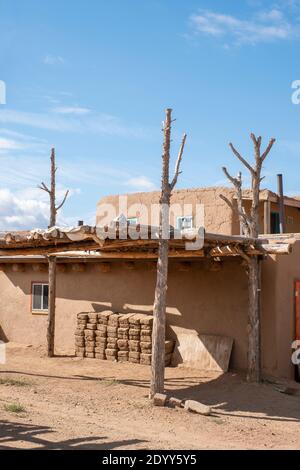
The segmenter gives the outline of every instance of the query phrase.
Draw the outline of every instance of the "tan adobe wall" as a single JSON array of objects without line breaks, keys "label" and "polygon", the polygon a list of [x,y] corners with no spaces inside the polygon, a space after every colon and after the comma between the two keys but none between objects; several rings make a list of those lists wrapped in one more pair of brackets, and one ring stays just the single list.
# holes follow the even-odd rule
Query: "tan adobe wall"
[{"label": "tan adobe wall", "polygon": [[[204,204],[204,223],[206,231],[216,233],[231,234],[233,230],[233,225],[237,221],[233,221],[232,212],[225,202],[218,196],[223,193],[231,200],[235,191],[228,188],[216,187],[218,188],[188,189],[174,191],[171,200],[171,205],[170,224],[176,227],[176,215],[192,215],[195,222],[196,218],[197,205]],[[107,217],[104,204],[110,204],[117,209],[116,216],[122,213],[128,217],[138,217],[138,222],[142,224],[147,224],[158,225],[159,221],[159,211],[158,209],[160,192],[152,192],[134,193],[122,196],[127,196],[128,213],[126,214],[122,206],[119,208],[119,195],[113,195],[102,198],[97,205],[96,220],[96,225],[102,225],[109,222],[113,217]],[[153,218],[150,220],[151,208],[152,207]],[[186,205],[184,212],[183,205]]]},{"label": "tan adobe wall", "polygon": [[291,344],[295,337],[295,307],[294,286],[295,280],[300,280],[300,240],[294,244],[292,255],[284,256],[271,256],[263,263],[262,280],[263,289],[262,294],[263,321],[262,326],[264,344],[263,361],[264,367],[271,373],[275,372],[280,376],[293,378],[294,374],[294,367],[291,362]]},{"label": "tan adobe wall", "polygon": [[[232,336],[235,341],[232,359],[232,367],[238,369],[246,368],[246,323],[247,281],[244,269],[238,260],[225,262],[220,272],[210,271],[207,263],[203,260],[193,264],[188,272],[180,271],[175,261],[170,263],[167,312],[168,326],[168,336],[197,330],[199,333]],[[135,270],[129,270],[117,262],[113,264],[111,272],[101,273],[92,265],[87,265],[86,271],[82,273],[67,272],[58,274],[56,332],[56,353],[61,354],[74,354],[74,334],[76,323],[76,316],[78,312],[94,310],[94,306],[100,310],[109,307],[116,311],[130,311],[151,312],[153,303],[156,274],[155,270],[151,271],[145,263],[136,264]],[[0,300],[0,323],[7,338],[13,341],[29,344],[45,346],[47,316],[32,314],[30,310],[30,293],[32,281],[47,281],[47,273],[35,273],[29,265],[24,273],[12,272],[10,268],[0,274],[1,295]]]},{"label": "tan adobe wall", "polygon": [[[218,272],[209,270],[207,260],[194,262],[188,272],[180,271],[175,260],[170,262],[167,315],[169,324],[168,333],[174,335],[196,331],[200,333],[225,335],[233,337],[235,341],[231,367],[243,370],[246,366],[247,336],[247,279],[244,268],[240,263],[240,259],[224,261],[222,270]],[[58,273],[56,337],[56,352],[60,354],[72,354],[74,350],[74,338],[72,333],[75,329],[76,314],[80,312],[110,308],[120,312],[133,311],[151,312],[155,285],[156,273],[150,269],[148,263],[138,262],[134,270],[128,270],[121,262],[113,262],[111,272],[105,273],[99,272],[93,264],[88,264],[85,272],[74,273],[68,266],[67,273]],[[287,256],[269,257],[262,265],[262,348],[263,370],[271,374],[290,378],[294,378],[294,371],[291,361],[291,346],[295,332],[294,285],[296,279],[300,280],[300,240],[293,247],[293,253]],[[30,265],[26,265],[26,272],[12,272],[11,268],[5,268],[5,272],[0,271],[0,324],[7,339],[21,343],[45,346],[46,322],[47,316],[32,314],[30,310],[31,288],[31,281],[47,282],[47,273],[35,273]]]},{"label": "tan adobe wall", "polygon": [[[204,204],[204,225],[207,232],[230,234],[236,235],[240,233],[239,221],[236,213],[232,213],[231,209],[227,205],[219,196],[220,194],[224,195],[235,204],[234,194],[234,190],[226,187],[213,187],[209,188],[186,189],[174,191],[171,201],[173,205],[174,211],[171,210],[170,221],[171,225],[176,226],[176,215],[192,215],[195,222],[196,216],[197,204]],[[128,210],[127,217],[137,217],[140,224],[147,224],[151,220],[152,225],[158,225],[159,219],[159,213],[158,208],[160,192],[153,192],[133,193],[126,195],[121,195],[121,197],[127,196],[127,204]],[[98,202],[96,214],[96,225],[101,225],[109,222],[115,217],[122,213],[126,216],[126,207],[119,207],[119,195],[111,195],[103,198]],[[297,208],[289,206],[285,206],[286,224],[286,233],[300,233],[300,212]],[[260,233],[264,233],[264,202],[261,200],[259,221],[260,227]],[[105,204],[109,204],[116,208],[115,214],[111,217],[107,216]],[[244,206],[247,212],[250,212],[251,204],[251,200],[244,200]],[[271,212],[279,212],[279,204],[271,203]],[[262,196],[267,197],[268,191],[262,190]],[[154,215],[152,220],[150,219],[151,210],[152,206]],[[187,205],[184,212],[183,209],[184,205]]]}]

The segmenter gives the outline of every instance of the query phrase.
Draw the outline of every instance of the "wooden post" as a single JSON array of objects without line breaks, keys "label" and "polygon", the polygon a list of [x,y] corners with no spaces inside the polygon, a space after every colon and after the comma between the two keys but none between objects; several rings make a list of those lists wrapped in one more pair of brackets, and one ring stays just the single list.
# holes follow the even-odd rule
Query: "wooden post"
[{"label": "wooden post", "polygon": [[48,357],[53,357],[54,355],[55,319],[55,313],[56,291],[56,256],[50,256],[49,259],[49,301],[48,310],[47,333],[47,349]]},{"label": "wooden post", "polygon": [[[47,347],[48,357],[54,357],[55,318],[56,287],[56,256],[48,257],[49,275],[49,297],[47,329]],[[67,190],[60,205],[56,207],[56,173],[57,169],[55,159],[55,149],[52,147],[50,160],[51,162],[51,173],[50,190],[43,181],[38,187],[49,194],[50,202],[50,221],[49,228],[55,227],[56,223],[57,212],[64,204],[68,196],[69,190]]]},{"label": "wooden post", "polygon": [[[241,253],[247,262],[249,303],[248,312],[248,366],[247,377],[249,381],[259,382],[261,378],[261,355],[260,332],[260,308],[261,272],[260,261],[257,255],[253,256],[249,256]],[[243,229],[243,233],[252,238],[257,238],[259,234],[259,206],[260,184],[263,178],[261,176],[262,164],[275,143],[275,139],[271,139],[265,151],[261,154],[261,146],[262,140],[260,136],[258,138],[252,133],[251,137],[254,147],[255,164],[253,166],[248,163],[235,148],[231,143],[229,145],[234,155],[240,160],[250,173],[251,177],[252,202],[251,207],[251,213],[247,214],[241,205],[241,179],[234,179],[228,174],[227,169],[222,168],[226,175],[235,186],[239,203],[238,206],[238,213]],[[233,208],[232,202],[225,197],[221,196],[223,200],[225,200],[229,206]]]},{"label": "wooden post", "polygon": [[248,280],[249,302],[248,329],[248,360],[247,381],[258,382],[261,380],[261,343],[260,320],[260,303],[261,281],[261,263],[257,255],[248,260]]},{"label": "wooden post", "polygon": [[172,191],[176,184],[180,171],[180,166],[183,154],[186,138],[186,134],[184,134],[178,156],[175,168],[175,173],[171,184],[169,180],[170,148],[171,136],[172,110],[167,108],[163,131],[164,137],[162,161],[162,176],[160,206],[159,231],[159,240],[157,270],[157,278],[153,311],[154,318],[152,336],[152,356],[150,397],[152,397],[157,393],[162,393],[164,389],[165,351],[165,334],[166,312],[166,302],[168,275],[169,228],[169,219],[170,199]]},{"label": "wooden post", "polygon": [[280,233],[285,233],[286,228],[285,225],[285,215],[284,200],[283,187],[283,183],[282,174],[278,174],[277,177],[278,196],[279,200],[279,209],[280,229]]},{"label": "wooden post", "polygon": [[266,200],[265,202],[264,200],[264,234],[270,234],[271,231],[270,226],[270,201]]}]

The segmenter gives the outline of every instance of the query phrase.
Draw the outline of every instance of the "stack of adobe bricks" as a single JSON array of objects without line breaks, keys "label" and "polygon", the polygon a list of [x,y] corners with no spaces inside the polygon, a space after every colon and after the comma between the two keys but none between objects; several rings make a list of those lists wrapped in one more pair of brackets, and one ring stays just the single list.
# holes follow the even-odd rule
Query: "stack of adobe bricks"
[{"label": "stack of adobe bricks", "polygon": [[[75,332],[75,347],[76,355],[82,357],[104,359],[112,361],[138,363],[146,365],[150,365],[152,356],[152,336],[153,316],[145,314],[138,314],[134,313],[122,314],[114,313],[111,311],[106,311],[99,313],[94,312],[88,313],[81,313],[77,315],[77,328]],[[174,342],[172,341],[166,341],[166,356],[165,365],[170,365]]]}]

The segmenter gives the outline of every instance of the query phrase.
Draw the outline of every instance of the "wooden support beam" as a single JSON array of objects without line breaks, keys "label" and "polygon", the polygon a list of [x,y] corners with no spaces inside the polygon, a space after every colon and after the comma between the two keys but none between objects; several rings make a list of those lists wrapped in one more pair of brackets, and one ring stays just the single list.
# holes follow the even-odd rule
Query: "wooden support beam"
[{"label": "wooden support beam", "polygon": [[269,200],[265,200],[263,203],[264,207],[264,234],[269,234],[271,231],[270,224],[271,220],[271,216],[270,209],[271,204]]},{"label": "wooden support beam", "polygon": [[223,265],[222,261],[216,261],[212,260],[209,264],[209,271],[214,272],[218,272],[222,270],[223,266]]},{"label": "wooden support beam", "polygon": [[24,272],[25,270],[25,265],[21,263],[13,263],[11,268],[13,272]]},{"label": "wooden support beam", "polygon": [[65,243],[53,245],[45,245],[29,246],[31,245],[20,247],[16,246],[12,246],[9,248],[0,248],[0,256],[23,256],[44,255],[53,254],[71,251],[77,251],[92,250],[99,249],[99,245],[89,240],[88,241],[80,242],[76,243],[76,242]]},{"label": "wooden support beam", "polygon": [[95,266],[96,270],[97,270],[103,273],[107,273],[111,271],[111,263],[107,262],[100,262],[102,263],[97,263]]},{"label": "wooden support beam", "polygon": [[75,263],[71,265],[73,267],[71,268],[73,272],[80,273],[85,271],[85,264],[83,263]]},{"label": "wooden support beam", "polygon": [[280,222],[279,220],[280,229],[280,233],[285,233],[286,229],[285,216],[284,197],[283,192],[283,181],[282,174],[278,174],[277,177],[278,192],[279,206],[279,214]]},{"label": "wooden support beam", "polygon": [[64,263],[57,263],[57,272],[60,273],[65,273],[67,270],[67,265]]},{"label": "wooden support beam", "polygon": [[176,262],[177,270],[181,272],[185,272],[190,271],[191,267],[191,263],[189,262],[186,261],[177,263]]},{"label": "wooden support beam", "polygon": [[33,271],[36,272],[47,272],[48,267],[46,263],[33,263],[32,266]]},{"label": "wooden support beam", "polygon": [[135,268],[135,263],[131,261],[127,261],[123,263],[125,264],[124,265],[125,269],[130,270],[134,270]]}]

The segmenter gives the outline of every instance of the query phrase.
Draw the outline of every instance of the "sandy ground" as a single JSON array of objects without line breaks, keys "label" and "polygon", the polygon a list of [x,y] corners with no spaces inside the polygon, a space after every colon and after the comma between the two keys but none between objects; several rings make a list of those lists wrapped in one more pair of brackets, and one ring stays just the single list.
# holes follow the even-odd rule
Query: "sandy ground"
[{"label": "sandy ground", "polygon": [[[247,384],[242,376],[232,373],[223,375],[203,373],[195,370],[169,367],[166,371],[166,388],[173,396],[198,400],[213,407],[213,416],[207,417],[189,413],[181,409],[174,409],[153,407],[148,399],[150,367],[140,365],[111,363],[107,361],[63,357],[47,359],[42,352],[10,343],[7,348],[7,364],[0,366],[0,449],[137,449],[300,449],[300,385],[296,397],[279,393],[272,384],[266,383],[259,385]],[[20,403],[26,410],[19,413],[6,410],[7,404]],[[18,379],[16,384],[4,383],[8,379]],[[22,386],[17,382],[21,380],[25,381]],[[293,381],[292,386],[298,388]]]}]

